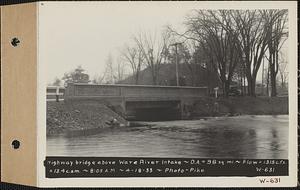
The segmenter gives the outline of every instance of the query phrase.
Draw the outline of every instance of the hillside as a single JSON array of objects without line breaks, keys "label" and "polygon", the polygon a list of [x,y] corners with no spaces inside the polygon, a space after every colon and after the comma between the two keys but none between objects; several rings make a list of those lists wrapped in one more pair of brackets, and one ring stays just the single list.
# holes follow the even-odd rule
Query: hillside
[{"label": "hillside", "polygon": [[[180,86],[207,86],[211,88],[218,86],[218,76],[214,73],[208,71],[200,65],[196,64],[178,64],[179,82]],[[176,76],[175,71],[176,69],[175,64],[163,64],[160,65],[158,81],[158,85],[175,86],[176,84]],[[148,67],[140,72],[139,80],[138,85],[152,85],[153,83],[151,71]],[[135,84],[135,80],[134,76],[130,76],[124,80],[119,82],[121,84]]]}]

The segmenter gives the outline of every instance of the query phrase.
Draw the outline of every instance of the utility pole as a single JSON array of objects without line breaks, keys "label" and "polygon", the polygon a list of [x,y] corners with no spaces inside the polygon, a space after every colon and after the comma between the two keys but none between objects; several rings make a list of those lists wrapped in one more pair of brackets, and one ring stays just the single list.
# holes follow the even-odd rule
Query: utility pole
[{"label": "utility pole", "polygon": [[183,44],[178,42],[170,45],[175,46],[176,60],[175,65],[176,79],[176,85],[179,86],[179,81],[178,66],[178,56],[177,47],[179,44]]},{"label": "utility pole", "polygon": [[176,66],[176,72],[175,70],[176,74],[176,85],[179,86],[179,82],[178,69],[178,56],[177,47],[178,43],[177,42],[175,46],[176,56],[176,63],[175,68]]},{"label": "utility pole", "polygon": [[264,56],[263,58],[262,62],[263,60],[262,71],[262,83],[261,86],[262,84],[261,88],[262,96],[264,93]]}]

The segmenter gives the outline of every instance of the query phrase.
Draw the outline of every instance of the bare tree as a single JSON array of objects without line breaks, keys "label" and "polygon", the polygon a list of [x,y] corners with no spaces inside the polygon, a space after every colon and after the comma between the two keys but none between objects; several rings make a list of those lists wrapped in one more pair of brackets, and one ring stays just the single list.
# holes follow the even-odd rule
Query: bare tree
[{"label": "bare tree", "polygon": [[238,63],[240,64],[239,68],[246,77],[248,84],[248,95],[255,96],[255,91],[257,74],[262,62],[263,58],[268,50],[270,55],[270,75],[272,82],[273,95],[276,95],[276,75],[278,71],[278,53],[283,43],[283,36],[287,33],[284,32],[287,15],[287,10],[199,10],[194,10],[194,14],[186,18],[186,23],[187,29],[182,35],[173,30],[174,33],[186,39],[197,41],[202,48],[211,59],[211,63],[217,67],[221,80],[226,91],[227,86],[230,81],[233,74],[232,72]]},{"label": "bare tree", "polygon": [[93,77],[92,83],[95,84],[103,84],[104,82],[105,77],[105,73],[104,71],[102,75],[97,75]]},{"label": "bare tree", "polygon": [[[285,21],[281,17],[286,14],[286,10],[280,10],[282,11],[274,10],[220,10],[220,16],[213,14],[213,11],[209,11],[210,15],[218,21],[218,22],[226,31],[231,33],[233,38],[238,46],[237,51],[242,59],[241,63],[243,66],[244,72],[247,78],[248,86],[248,95],[255,96],[256,79],[258,71],[261,65],[263,57],[265,56],[266,52],[270,47],[274,48],[274,44],[278,45],[283,33],[283,28]],[[273,78],[276,78],[277,71],[274,70],[275,66],[273,67],[270,66],[270,73],[274,73],[273,74]],[[275,79],[272,86],[275,85],[272,89],[276,92],[276,79]],[[273,25],[277,25],[275,32]],[[273,96],[277,94],[273,92]],[[272,79],[272,74],[270,75]]]},{"label": "bare tree", "polygon": [[280,53],[279,56],[279,68],[278,68],[280,76],[281,83],[281,87],[284,88],[286,87],[287,80],[288,78],[287,65],[287,61],[286,61],[284,56],[283,53]]},{"label": "bare tree", "polygon": [[152,77],[152,81],[153,85],[157,85],[158,83],[159,73],[160,67],[163,62],[164,54],[165,50],[168,46],[168,35],[165,33],[163,33],[161,38],[156,36],[156,34],[153,35],[145,33],[141,33],[138,35],[134,36],[134,40],[139,50],[142,54],[145,60],[146,66],[150,69]]},{"label": "bare tree", "polygon": [[98,83],[113,84],[119,83],[120,82],[124,79],[125,75],[125,65],[123,61],[120,58],[115,61],[114,61],[112,56],[110,53],[107,58],[106,63],[105,69],[102,75],[98,77]]},{"label": "bare tree", "polygon": [[251,96],[256,96],[255,91],[257,74],[262,62],[263,57],[267,49],[267,29],[265,25],[264,21],[259,11],[255,10],[235,10],[230,12],[233,27],[238,31],[238,35],[235,35],[235,38],[238,43],[239,47],[241,51],[241,55],[243,59],[242,63],[245,69],[244,70],[247,78],[248,86],[248,94]]},{"label": "bare tree", "polygon": [[238,40],[244,61],[243,62],[245,66],[245,72],[247,77],[248,85],[248,92],[250,96],[255,96],[256,77],[264,56],[265,56],[268,49],[269,53],[269,67],[272,90],[271,96],[276,96],[276,77],[278,70],[278,51],[280,50],[282,43],[281,41],[284,34],[284,29],[286,21],[286,10],[254,10],[238,11],[231,11],[231,16],[234,21],[234,26],[238,31]]},{"label": "bare tree", "polygon": [[104,80],[106,84],[114,84],[115,82],[115,72],[113,66],[113,59],[111,54],[109,54],[106,61],[106,65],[105,70],[103,76],[104,74]]},{"label": "bare tree", "polygon": [[228,96],[230,85],[235,69],[236,65],[240,62],[240,55],[238,51],[238,45],[236,44],[234,31],[226,30],[228,23],[224,17],[226,15],[221,11],[217,11],[195,10],[193,15],[189,16],[186,21],[187,31],[180,35],[187,39],[191,39],[197,41],[202,48],[210,59],[210,63],[214,69],[218,72],[219,77],[222,82],[223,86],[224,95]]},{"label": "bare tree", "polygon": [[[191,78],[192,86],[194,85],[195,81],[195,71],[197,68],[194,63],[192,59],[191,52],[192,52],[194,47],[192,45],[194,44],[180,43],[175,43],[177,47],[171,48],[169,48],[167,54],[166,52],[168,62],[174,64],[175,64],[177,60],[178,66],[183,65],[187,67],[189,71],[189,74]],[[171,45],[173,45],[172,43]]]},{"label": "bare tree", "polygon": [[278,73],[280,67],[279,64],[279,52],[283,44],[287,38],[283,38],[287,35],[286,29],[287,17],[287,10],[262,10],[261,12],[263,19],[264,17],[266,28],[267,26],[267,33],[266,37],[267,37],[268,50],[269,58],[268,58],[270,70],[271,90],[271,96],[275,96],[277,95],[276,84],[276,77]]},{"label": "bare tree", "polygon": [[143,65],[144,61],[144,55],[141,49],[136,47],[131,47],[127,45],[126,45],[123,51],[121,52],[122,56],[127,63],[129,63],[130,67],[135,78],[135,84],[138,84],[139,82],[139,75]]},{"label": "bare tree", "polygon": [[123,79],[124,81],[125,71],[125,66],[124,62],[120,59],[118,59],[115,67],[116,73],[115,79],[116,83],[118,83],[122,81]]}]

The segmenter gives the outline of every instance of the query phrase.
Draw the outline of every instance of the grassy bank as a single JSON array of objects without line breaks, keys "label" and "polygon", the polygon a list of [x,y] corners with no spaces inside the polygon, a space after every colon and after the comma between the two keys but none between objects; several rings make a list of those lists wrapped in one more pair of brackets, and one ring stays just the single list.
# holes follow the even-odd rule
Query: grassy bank
[{"label": "grassy bank", "polygon": [[193,105],[192,112],[193,117],[209,116],[236,115],[271,115],[288,114],[288,97],[271,97],[273,98],[267,97],[238,97],[220,98],[216,99],[211,97],[207,97],[202,99],[198,101]]},{"label": "grassy bank", "polygon": [[127,121],[116,113],[106,106],[102,104],[86,103],[75,103],[67,102],[69,103],[61,102],[47,102],[47,135],[56,135],[60,134],[71,135],[92,134],[101,131],[102,128],[107,128],[114,126],[108,123],[114,118],[120,125],[127,125]]}]

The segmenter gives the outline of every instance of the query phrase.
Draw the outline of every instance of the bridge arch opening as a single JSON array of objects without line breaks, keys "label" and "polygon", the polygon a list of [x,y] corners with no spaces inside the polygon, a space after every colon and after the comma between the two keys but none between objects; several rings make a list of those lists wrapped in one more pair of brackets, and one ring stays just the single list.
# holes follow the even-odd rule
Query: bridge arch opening
[{"label": "bridge arch opening", "polygon": [[174,120],[179,119],[181,118],[181,114],[180,101],[147,101],[139,102],[141,101],[137,102],[126,102],[126,117],[128,120],[137,121],[159,121]]}]

